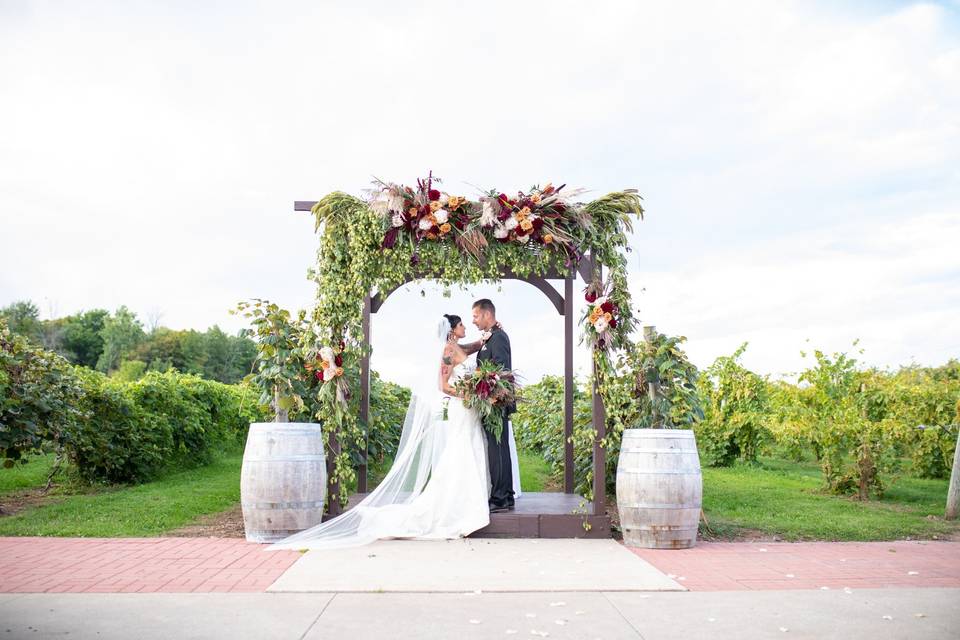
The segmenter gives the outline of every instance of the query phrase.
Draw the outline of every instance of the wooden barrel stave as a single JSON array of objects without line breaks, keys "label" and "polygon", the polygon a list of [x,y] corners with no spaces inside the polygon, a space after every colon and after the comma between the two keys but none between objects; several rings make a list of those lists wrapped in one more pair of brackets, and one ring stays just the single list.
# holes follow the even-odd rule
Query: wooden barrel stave
[{"label": "wooden barrel stave", "polygon": [[326,495],[327,474],[321,425],[301,423],[256,423],[250,425],[241,474],[241,502],[247,541],[272,542],[321,523]]}]

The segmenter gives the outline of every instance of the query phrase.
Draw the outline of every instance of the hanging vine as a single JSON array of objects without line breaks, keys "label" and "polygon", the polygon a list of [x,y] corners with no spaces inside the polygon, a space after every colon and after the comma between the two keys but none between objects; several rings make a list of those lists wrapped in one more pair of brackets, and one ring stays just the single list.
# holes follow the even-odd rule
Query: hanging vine
[{"label": "hanging vine", "polygon": [[[597,273],[584,292],[591,307],[582,321],[583,338],[595,353],[595,369],[602,397],[606,392],[603,382],[613,371],[610,353],[628,346],[635,324],[628,287],[626,256],[633,217],[643,218],[640,196],[633,189],[612,193],[584,205],[574,200],[581,192],[550,185],[534,187],[513,197],[492,190],[475,201],[439,190],[440,181],[431,175],[414,188],[378,181],[367,201],[339,192],[330,193],[312,208],[320,241],[316,265],[308,275],[318,285],[307,355],[320,375],[317,418],[326,426],[325,437],[335,436],[342,449],[335,453],[333,477],[344,486],[355,478],[348,448],[364,446],[364,426],[359,423],[359,395],[350,383],[368,347],[362,340],[363,300],[373,291],[389,291],[415,278],[430,278],[447,287],[499,280],[505,270],[524,278],[571,270],[589,253],[608,269],[606,279]],[[346,502],[343,495],[330,497]],[[593,439],[595,434],[579,434]]]}]

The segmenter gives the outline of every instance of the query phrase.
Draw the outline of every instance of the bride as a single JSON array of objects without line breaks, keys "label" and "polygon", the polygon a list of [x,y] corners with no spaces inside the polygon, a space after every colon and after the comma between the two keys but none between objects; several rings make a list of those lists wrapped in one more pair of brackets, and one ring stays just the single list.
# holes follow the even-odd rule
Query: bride
[{"label": "bride", "polygon": [[[456,342],[466,334],[459,316],[444,315],[437,329],[437,350],[442,352],[435,380],[412,394],[395,460],[383,481],[356,506],[337,517],[288,537],[270,546],[266,550],[293,549],[326,549],[361,545],[385,538],[445,539],[463,537],[489,524],[490,477],[486,449],[486,440],[478,414],[464,406],[453,388],[457,380],[471,374],[476,365],[468,360],[468,352]],[[471,352],[480,348],[476,343],[467,348]]]}]

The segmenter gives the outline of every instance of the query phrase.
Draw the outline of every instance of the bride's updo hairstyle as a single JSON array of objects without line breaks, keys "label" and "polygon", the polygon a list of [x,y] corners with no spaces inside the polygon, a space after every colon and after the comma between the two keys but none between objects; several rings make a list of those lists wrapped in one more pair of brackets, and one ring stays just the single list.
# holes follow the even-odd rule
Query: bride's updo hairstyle
[{"label": "bride's updo hairstyle", "polygon": [[462,321],[461,317],[456,315],[450,314],[444,314],[443,318],[446,318],[449,323],[450,331],[453,331]]}]

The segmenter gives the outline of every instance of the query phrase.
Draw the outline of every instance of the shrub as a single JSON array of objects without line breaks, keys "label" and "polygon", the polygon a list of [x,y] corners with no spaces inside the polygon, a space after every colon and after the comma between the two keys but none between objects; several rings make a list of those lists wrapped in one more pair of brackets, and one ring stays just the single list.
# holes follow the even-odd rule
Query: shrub
[{"label": "shrub", "polygon": [[84,417],[78,403],[83,393],[81,384],[72,366],[62,357],[33,345],[24,337],[12,334],[4,322],[0,319],[0,459],[7,468],[18,462],[26,463],[28,454],[39,451],[47,444],[61,445],[68,436],[71,428]]},{"label": "shrub", "polygon": [[745,342],[730,356],[719,357],[704,373],[700,379],[699,391],[705,409],[703,421],[696,426],[697,441],[704,464],[708,466],[728,466],[738,459],[755,464],[761,446],[769,437],[766,418],[769,408],[768,387],[765,379],[745,368],[738,362],[747,346]]},{"label": "shrub", "polygon": [[155,476],[160,470],[170,466],[194,466],[209,463],[218,451],[235,447],[244,440],[248,424],[265,420],[264,414],[252,399],[256,393],[239,385],[228,385],[174,372],[150,372],[140,380],[130,383],[108,378],[94,371],[82,370],[84,393],[82,403],[87,419],[78,422],[72,431],[67,448],[68,456],[81,476],[88,481],[125,482],[142,482]]}]

